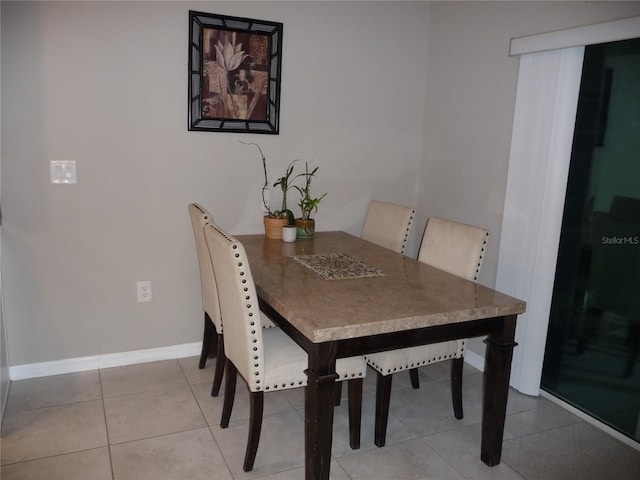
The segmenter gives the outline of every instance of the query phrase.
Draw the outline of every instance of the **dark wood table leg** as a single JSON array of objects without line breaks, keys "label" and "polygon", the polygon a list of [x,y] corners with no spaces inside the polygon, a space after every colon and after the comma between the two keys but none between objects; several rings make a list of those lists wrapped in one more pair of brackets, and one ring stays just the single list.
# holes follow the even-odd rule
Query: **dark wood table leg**
[{"label": "dark wood table leg", "polygon": [[489,335],[485,341],[486,346],[483,392],[482,441],[481,448],[481,460],[489,466],[494,466],[500,463],[508,394],[513,349],[516,345],[515,340],[516,315],[503,317],[502,329]]},{"label": "dark wood table leg", "polygon": [[335,372],[336,353],[335,345],[331,343],[313,344],[309,357],[308,368],[305,372],[308,378],[308,382],[305,391],[305,476],[306,480],[329,480],[331,456],[335,385],[335,380],[339,377]]}]

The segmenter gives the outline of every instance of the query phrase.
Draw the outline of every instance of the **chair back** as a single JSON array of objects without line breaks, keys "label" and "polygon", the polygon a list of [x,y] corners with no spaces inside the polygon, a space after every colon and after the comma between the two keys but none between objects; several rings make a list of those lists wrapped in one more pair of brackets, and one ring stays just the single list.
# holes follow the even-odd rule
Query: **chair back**
[{"label": "chair back", "polygon": [[423,238],[417,260],[469,280],[477,281],[490,232],[482,228],[435,217],[430,217],[427,222]]},{"label": "chair back", "polygon": [[412,226],[415,210],[409,207],[375,200],[370,202],[362,230],[361,238],[399,253],[404,254],[407,241]]},{"label": "chair back", "polygon": [[204,229],[206,239],[216,275],[221,314],[225,321],[224,344],[226,356],[231,360],[252,391],[263,391],[265,373],[264,362],[264,349],[261,320],[258,299],[250,268],[243,245],[225,231],[213,224],[208,224]]},{"label": "chair back", "polygon": [[195,239],[200,274],[202,297],[202,306],[204,311],[208,314],[215,326],[218,333],[223,333],[217,289],[215,276],[209,252],[204,234],[204,229],[205,225],[214,223],[213,218],[205,208],[196,203],[188,204],[189,211]]}]

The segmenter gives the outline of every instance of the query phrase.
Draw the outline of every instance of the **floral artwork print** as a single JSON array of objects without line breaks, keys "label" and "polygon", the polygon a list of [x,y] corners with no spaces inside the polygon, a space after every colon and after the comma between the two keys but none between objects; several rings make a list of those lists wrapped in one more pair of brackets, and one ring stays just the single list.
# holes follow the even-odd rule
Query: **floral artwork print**
[{"label": "floral artwork print", "polygon": [[269,35],[246,33],[206,27],[203,31],[203,82],[202,119],[234,119],[263,121],[267,120],[267,108],[269,69]]}]

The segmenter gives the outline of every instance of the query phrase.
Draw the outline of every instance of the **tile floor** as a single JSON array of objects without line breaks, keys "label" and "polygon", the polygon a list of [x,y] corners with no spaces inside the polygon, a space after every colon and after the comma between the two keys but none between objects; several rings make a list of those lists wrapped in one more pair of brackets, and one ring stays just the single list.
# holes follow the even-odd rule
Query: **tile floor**
[{"label": "tile floor", "polygon": [[[186,358],[13,382],[2,428],[1,479],[92,480],[155,480],[244,479],[291,480],[304,478],[303,433],[303,393],[301,389],[265,394],[265,413],[262,435],[254,470],[247,473],[241,471],[247,432],[248,396],[240,380],[231,422],[228,429],[218,427],[223,397],[211,398],[209,393],[214,361],[210,359],[205,370],[197,369],[197,357]],[[502,463],[490,469],[479,460],[482,375],[472,367],[465,365],[464,394],[465,419],[457,421],[451,412],[448,364],[438,364],[420,369],[422,387],[413,391],[406,374],[395,375],[386,447],[377,449],[373,444],[373,428],[375,375],[369,374],[365,380],[361,450],[349,450],[346,401],[335,411],[332,480],[434,479],[439,480],[567,480],[637,480],[640,476],[640,454],[596,429],[546,399],[527,397],[512,390],[509,400]]]}]

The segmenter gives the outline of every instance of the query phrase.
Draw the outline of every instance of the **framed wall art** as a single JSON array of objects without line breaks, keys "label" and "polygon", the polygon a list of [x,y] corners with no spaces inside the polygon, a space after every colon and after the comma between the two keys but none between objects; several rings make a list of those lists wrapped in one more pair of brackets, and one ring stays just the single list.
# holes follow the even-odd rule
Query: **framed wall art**
[{"label": "framed wall art", "polygon": [[282,39],[283,23],[189,11],[189,82],[188,130],[193,131],[206,131],[278,134],[281,85]]}]

